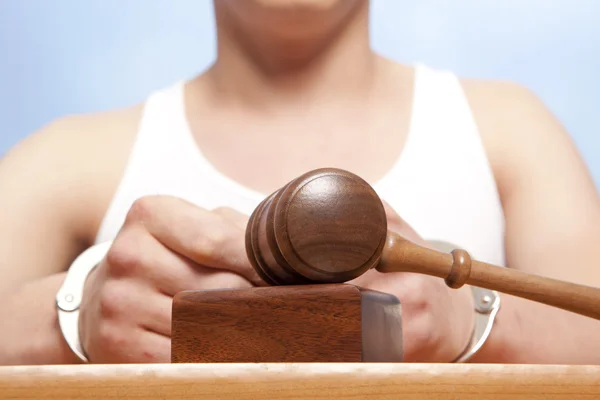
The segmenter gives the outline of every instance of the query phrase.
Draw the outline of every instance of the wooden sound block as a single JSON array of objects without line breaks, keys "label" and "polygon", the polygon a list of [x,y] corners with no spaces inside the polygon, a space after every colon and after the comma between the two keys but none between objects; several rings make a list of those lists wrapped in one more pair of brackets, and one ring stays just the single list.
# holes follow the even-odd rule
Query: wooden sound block
[{"label": "wooden sound block", "polygon": [[171,359],[173,363],[207,363],[320,362],[402,362],[402,331],[400,301],[394,296],[348,284],[320,284],[311,285],[262,287],[234,290],[184,291],[174,296],[172,314]]}]

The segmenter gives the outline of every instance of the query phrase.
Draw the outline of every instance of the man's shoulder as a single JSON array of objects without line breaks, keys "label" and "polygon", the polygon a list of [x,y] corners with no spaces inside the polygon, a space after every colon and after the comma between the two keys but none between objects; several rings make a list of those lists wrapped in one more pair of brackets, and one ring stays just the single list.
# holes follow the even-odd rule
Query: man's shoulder
[{"label": "man's shoulder", "polygon": [[0,186],[15,191],[21,196],[27,196],[42,199],[45,207],[51,207],[53,212],[65,214],[65,218],[77,219],[86,227],[83,235],[92,235],[97,226],[119,183],[128,160],[135,138],[143,106],[137,105],[131,107],[87,114],[70,115],[55,119],[23,139],[10,149],[0,160]]},{"label": "man's shoulder", "polygon": [[33,143],[37,141],[60,142],[64,145],[66,139],[71,146],[81,146],[78,151],[86,150],[84,145],[92,141],[103,147],[111,147],[119,141],[127,140],[127,137],[135,135],[143,107],[141,104],[129,107],[91,113],[67,115],[53,120],[25,139],[23,143]]},{"label": "man's shoulder", "polygon": [[6,158],[19,157],[26,157],[36,160],[38,155],[44,160],[60,158],[74,160],[101,161],[103,156],[112,155],[119,152],[131,143],[136,133],[143,105],[136,105],[131,107],[91,113],[67,115],[54,119],[24,138],[7,152]]},{"label": "man's shoulder", "polygon": [[542,140],[544,135],[550,134],[556,130],[558,121],[541,99],[529,88],[516,82],[506,81],[471,79],[460,79],[461,83],[470,107],[481,134],[485,140],[491,141],[496,144],[517,142],[525,144],[528,140],[536,142]]},{"label": "man's shoulder", "polygon": [[520,126],[524,123],[545,123],[555,119],[542,100],[531,89],[524,85],[511,81],[487,80],[463,78],[460,81],[476,118],[486,125],[492,124],[499,128],[510,128],[504,133],[514,132],[514,128]]},{"label": "man's shoulder", "polygon": [[476,124],[487,151],[488,158],[493,168],[500,185],[510,184],[532,164],[543,162],[547,162],[545,153],[540,151],[547,143],[560,143],[564,146],[573,147],[570,136],[558,119],[540,97],[532,90],[526,86],[515,82],[505,81],[470,79],[460,79],[462,84]]},{"label": "man's shoulder", "polygon": [[[55,119],[23,139],[7,152],[0,163],[3,173],[19,173],[19,171],[28,171],[32,176],[51,178],[62,186],[68,186],[70,182],[80,182],[88,178],[101,182],[112,177],[116,173],[120,173],[127,159],[135,138],[142,108],[141,104],[132,107],[93,113],[70,115]],[[49,171],[53,172],[52,176],[46,176]]]}]

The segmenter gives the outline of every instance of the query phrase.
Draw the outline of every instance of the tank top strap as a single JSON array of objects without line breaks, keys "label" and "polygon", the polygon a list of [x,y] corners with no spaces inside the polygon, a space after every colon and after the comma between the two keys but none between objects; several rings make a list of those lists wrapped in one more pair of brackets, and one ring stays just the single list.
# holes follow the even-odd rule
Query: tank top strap
[{"label": "tank top strap", "polygon": [[171,137],[180,135],[184,126],[179,116],[181,112],[184,81],[179,81],[171,85],[152,92],[144,102],[133,144],[124,170],[118,185],[99,227],[96,238],[96,243],[112,239],[118,231],[131,205],[137,198],[146,195],[165,193],[165,185],[160,181],[165,180],[165,175],[171,173],[176,181],[178,164],[182,158],[176,154],[181,152],[180,141],[173,141]]},{"label": "tank top strap", "polygon": [[459,78],[450,71],[417,64],[410,127],[402,152],[394,166],[376,186],[378,193],[422,236],[427,240],[452,243],[467,250],[480,259],[503,265],[505,260],[503,245],[504,219],[495,179],[477,126],[465,92]]}]

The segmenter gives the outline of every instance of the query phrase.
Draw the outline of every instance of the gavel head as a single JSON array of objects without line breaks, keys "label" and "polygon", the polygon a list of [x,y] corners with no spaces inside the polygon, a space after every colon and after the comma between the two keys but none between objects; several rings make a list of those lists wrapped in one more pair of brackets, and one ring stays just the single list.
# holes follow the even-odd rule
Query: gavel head
[{"label": "gavel head", "polygon": [[360,276],[379,262],[386,239],[387,231],[386,213],[382,202],[372,187],[361,178],[347,171],[331,168],[324,168],[311,171],[302,175],[266,198],[254,211],[249,220],[246,232],[246,249],[250,262],[261,277],[268,285],[290,285],[345,282]]}]

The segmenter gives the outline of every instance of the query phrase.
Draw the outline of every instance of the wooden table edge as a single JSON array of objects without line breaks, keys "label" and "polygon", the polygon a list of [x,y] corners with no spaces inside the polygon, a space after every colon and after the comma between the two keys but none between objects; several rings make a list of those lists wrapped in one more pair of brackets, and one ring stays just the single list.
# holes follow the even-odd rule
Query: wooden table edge
[{"label": "wooden table edge", "polygon": [[600,399],[600,365],[449,364],[377,363],[321,363],[219,364],[131,364],[109,365],[60,365],[0,367],[0,398],[78,399],[105,398],[125,398],[129,395],[136,398],[157,399],[189,399],[199,396],[246,399],[305,398],[323,397],[350,398],[366,395],[370,399],[406,398],[413,399],[476,399],[480,400],[518,398],[578,399]]}]

